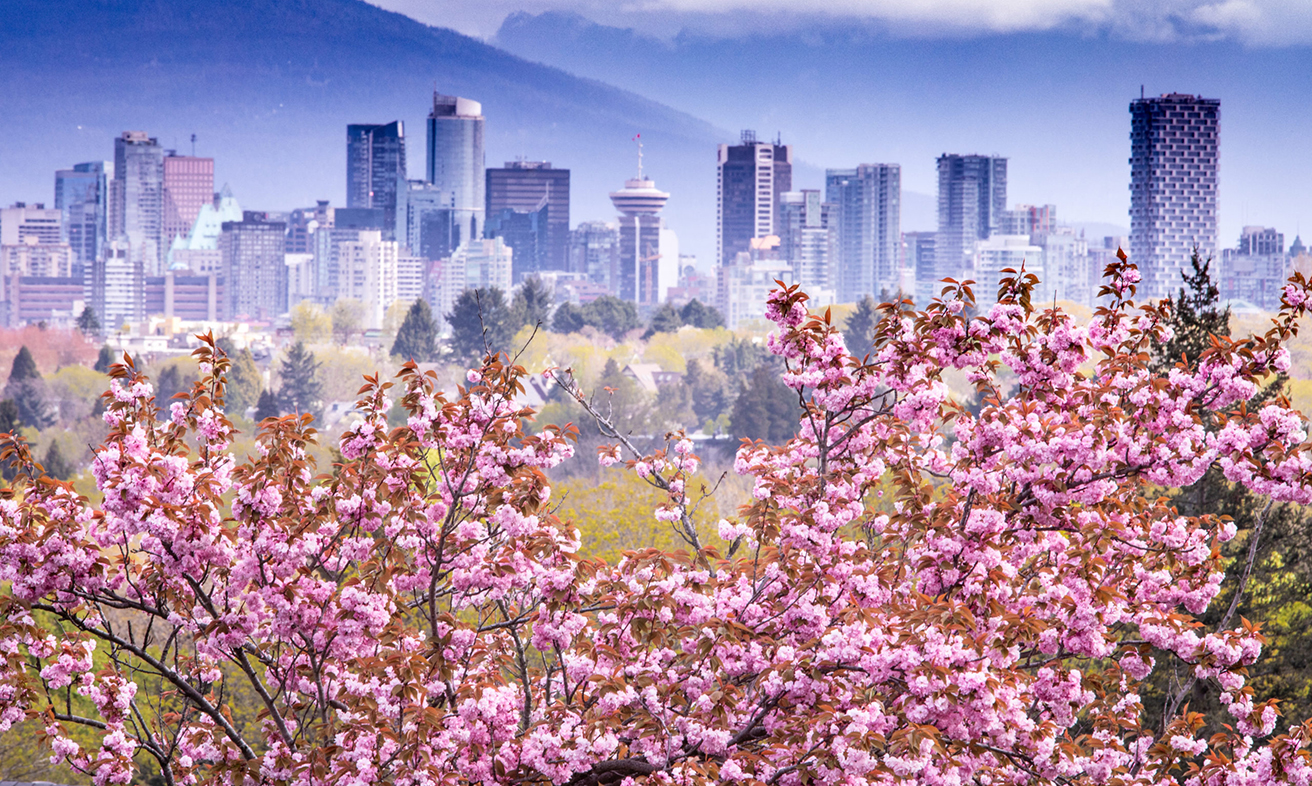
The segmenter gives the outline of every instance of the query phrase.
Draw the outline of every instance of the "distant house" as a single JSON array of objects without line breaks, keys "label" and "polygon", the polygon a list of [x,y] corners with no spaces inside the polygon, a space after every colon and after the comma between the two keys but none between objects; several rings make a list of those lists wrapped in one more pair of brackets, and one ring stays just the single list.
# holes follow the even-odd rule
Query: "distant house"
[{"label": "distant house", "polygon": [[655,393],[662,387],[680,382],[684,376],[682,372],[664,371],[658,364],[650,363],[636,363],[627,365],[623,370],[622,374],[638,383],[643,388],[651,393]]}]

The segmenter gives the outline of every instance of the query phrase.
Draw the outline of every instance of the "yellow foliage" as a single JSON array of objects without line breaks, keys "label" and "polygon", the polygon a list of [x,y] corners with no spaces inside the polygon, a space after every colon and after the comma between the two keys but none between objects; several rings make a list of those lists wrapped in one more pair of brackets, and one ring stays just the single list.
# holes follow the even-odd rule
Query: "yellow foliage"
[{"label": "yellow foliage", "polygon": [[[578,528],[582,542],[580,556],[600,558],[614,565],[626,551],[655,548],[667,551],[690,550],[671,524],[658,521],[652,513],[668,497],[661,491],[651,486],[631,471],[611,468],[602,471],[599,481],[583,478],[554,483],[553,494],[561,499],[556,515]],[[724,553],[726,545],[718,536],[719,507],[714,499],[708,499],[692,512],[702,546],[714,546]]]}]

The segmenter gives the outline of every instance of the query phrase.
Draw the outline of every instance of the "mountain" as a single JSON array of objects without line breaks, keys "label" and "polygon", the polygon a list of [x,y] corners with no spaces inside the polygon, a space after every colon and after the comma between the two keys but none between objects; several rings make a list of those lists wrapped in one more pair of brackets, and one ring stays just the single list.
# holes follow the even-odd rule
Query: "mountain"
[{"label": "mountain", "polygon": [[714,246],[715,144],[728,136],[700,119],[604,83],[531,62],[450,30],[425,25],[358,0],[235,0],[201,4],[187,0],[5,0],[4,21],[0,22],[0,71],[6,75],[0,94],[0,203],[52,201],[53,172],[77,162],[112,158],[113,138],[124,130],[140,128],[181,153],[191,153],[191,134],[197,135],[195,154],[215,157],[217,186],[227,182],[247,209],[286,210],[324,199],[344,203],[346,124],[405,121],[410,177],[423,177],[425,121],[434,89],[483,102],[488,166],[521,156],[572,169],[572,221],[612,218],[615,212],[606,195],[634,173],[637,155],[631,138],[640,133],[645,144],[645,168],[672,197],[664,213],[686,248],[709,260]]}]

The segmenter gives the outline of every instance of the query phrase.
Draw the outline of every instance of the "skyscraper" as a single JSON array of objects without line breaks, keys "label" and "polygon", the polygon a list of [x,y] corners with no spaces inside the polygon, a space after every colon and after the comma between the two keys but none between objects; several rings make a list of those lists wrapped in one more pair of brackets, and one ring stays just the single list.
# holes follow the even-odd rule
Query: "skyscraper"
[{"label": "skyscraper", "polygon": [[617,226],[599,221],[581,222],[571,233],[570,254],[572,272],[582,275],[591,283],[604,287],[613,294],[617,291],[619,234]]},{"label": "skyscraper", "polygon": [[163,166],[164,151],[155,139],[140,131],[125,131],[115,142],[114,178],[111,184],[108,222],[110,239],[127,241],[130,260],[141,263],[145,276],[162,275],[165,248],[163,244]]},{"label": "skyscraper", "polygon": [[901,236],[900,225],[900,164],[863,164],[853,169],[831,169],[826,171],[826,201],[836,206],[838,233],[835,286],[840,302],[854,302],[867,295],[878,298],[883,289],[894,293],[900,285]]},{"label": "skyscraper", "polygon": [[996,230],[1002,213],[1006,207],[1006,189],[1007,159],[1002,157],[944,154],[937,159],[939,180],[938,191],[938,230],[935,242],[936,267],[935,280],[949,277],[960,278],[962,271],[970,268],[975,242],[989,238]]},{"label": "skyscraper", "polygon": [[219,242],[227,303],[226,313],[233,319],[269,320],[287,311],[287,268],[285,262],[285,222],[269,220],[266,213],[244,211],[242,221],[223,222]]},{"label": "skyscraper", "polygon": [[522,253],[511,237],[506,235],[506,243],[515,249],[515,280],[521,280],[524,274],[538,270],[567,270],[570,220],[570,170],[553,168],[550,162],[519,160],[505,163],[504,168],[486,169],[486,189],[485,218],[490,223],[506,212],[537,214],[545,208],[546,212],[543,233],[536,241],[540,254],[535,267],[528,266],[528,255]]},{"label": "skyscraper", "polygon": [[73,277],[80,277],[101,252],[106,238],[106,224],[109,198],[107,177],[113,174],[111,162],[96,161],[77,164],[71,169],[57,171],[55,178],[55,208],[61,211],[64,242],[70,244],[74,257]]},{"label": "skyscraper", "polygon": [[188,237],[203,206],[212,202],[214,191],[214,159],[175,155],[171,152],[163,158],[163,187],[162,250],[168,250],[173,244],[176,237]]},{"label": "skyscraper", "polygon": [[832,274],[833,251],[837,219],[833,205],[823,200],[819,190],[804,189],[780,194],[779,257],[791,265],[793,273],[792,280],[802,286],[815,303],[820,303],[821,292],[832,292],[835,284]]},{"label": "skyscraper", "polygon": [[719,145],[718,152],[717,190],[717,244],[721,265],[731,265],[738,253],[749,251],[749,241],[753,238],[777,234],[779,195],[792,190],[791,146],[758,141],[753,130],[743,130],[738,145]]},{"label": "skyscraper", "polygon": [[1130,261],[1138,265],[1142,281],[1138,294],[1145,299],[1171,295],[1181,282],[1180,270],[1186,267],[1195,246],[1205,259],[1216,256],[1219,146],[1219,100],[1174,93],[1152,98],[1142,98],[1131,101],[1131,154]]},{"label": "skyscraper", "polygon": [[659,213],[669,199],[669,193],[657,190],[653,180],[645,178],[642,173],[642,153],[639,147],[638,177],[626,181],[624,189],[610,194],[611,201],[621,213],[619,220],[619,241],[616,286],[618,298],[635,302],[646,311],[661,302],[668,287],[677,284],[678,266],[677,241],[671,232],[663,227]]},{"label": "skyscraper", "polygon": [[435,93],[427,124],[427,157],[426,180],[439,190],[442,200],[452,211],[449,217],[452,237],[451,248],[482,236],[485,202],[484,120],[479,102]]},{"label": "skyscraper", "polygon": [[398,188],[403,187],[407,173],[403,122],[395,121],[387,124],[376,125],[356,124],[347,126],[347,208],[375,208],[384,210],[384,222],[383,236],[386,241],[395,239],[398,193]]}]

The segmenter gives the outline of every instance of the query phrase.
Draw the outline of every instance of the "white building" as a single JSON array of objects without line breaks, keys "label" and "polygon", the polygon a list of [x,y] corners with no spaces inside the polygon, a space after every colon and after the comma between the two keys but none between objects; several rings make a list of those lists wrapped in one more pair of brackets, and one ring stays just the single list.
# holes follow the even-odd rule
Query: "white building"
[{"label": "white building", "polygon": [[766,258],[777,248],[778,237],[771,237],[752,239],[752,253],[739,253],[731,265],[723,265],[718,268],[719,279],[718,284],[719,296],[717,305],[725,318],[727,327],[732,331],[747,322],[764,322],[767,302],[770,292],[778,287],[778,281],[788,284],[793,283],[793,270],[791,264],[785,260]]},{"label": "white building", "polygon": [[462,292],[468,289],[481,289],[498,288],[509,300],[512,281],[513,251],[499,238],[462,243],[451,256],[433,268],[435,274],[429,283],[432,309],[438,317],[445,321],[445,315],[451,312],[456,301]]},{"label": "white building", "polygon": [[1034,273],[1042,283],[1046,277],[1043,265],[1043,248],[1031,244],[1029,235],[995,235],[985,240],[976,241],[974,248],[974,278],[976,282],[975,293],[978,304],[990,304],[996,302],[998,286],[1004,275],[1002,271],[1009,269],[1019,271],[1023,263],[1026,273]]},{"label": "white building", "polygon": [[1054,299],[1091,307],[1097,293],[1096,288],[1091,289],[1090,261],[1087,241],[1070,227],[1055,227],[1053,231],[1031,235],[1032,243],[1042,248],[1042,277],[1039,288],[1034,297],[1035,302],[1049,303]]},{"label": "white building", "polygon": [[397,259],[397,299],[409,305],[424,296],[425,272],[429,264],[428,260],[413,253],[403,253]]},{"label": "white building", "polygon": [[339,260],[338,298],[355,298],[365,305],[364,326],[367,330],[382,330],[387,310],[397,298],[399,244],[395,241],[382,240],[382,231],[359,231],[359,240],[340,243]]}]

